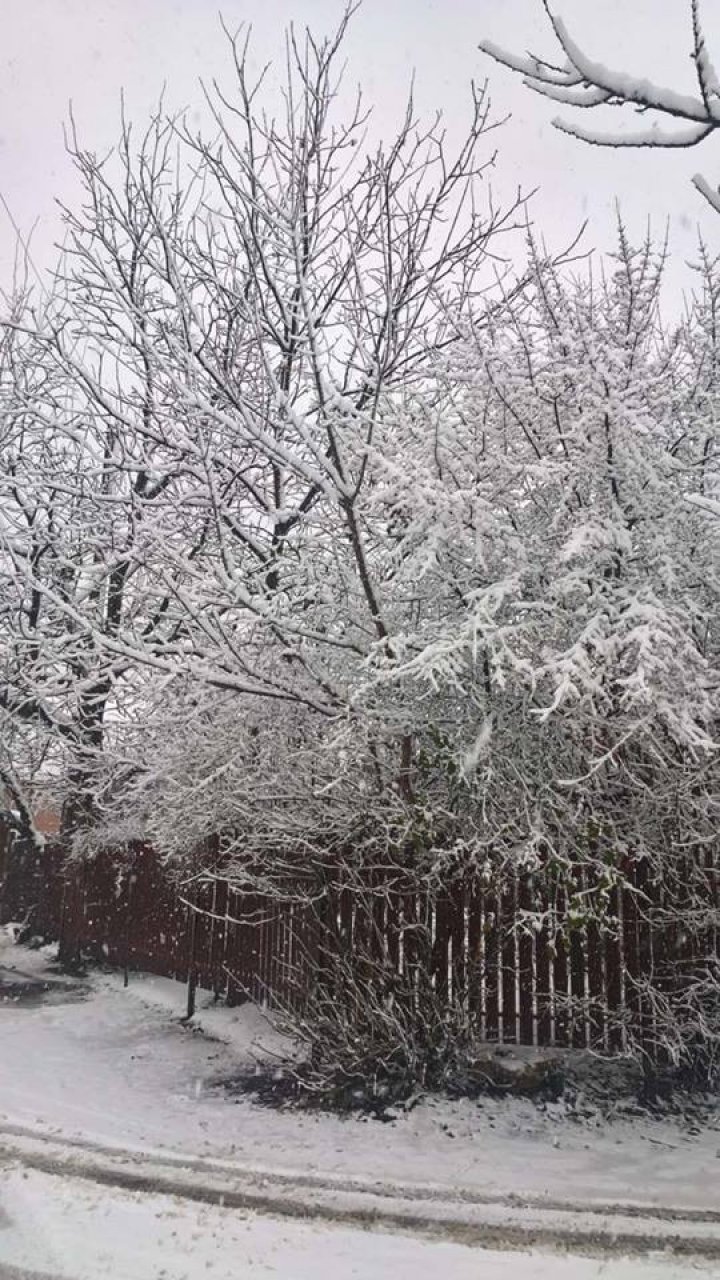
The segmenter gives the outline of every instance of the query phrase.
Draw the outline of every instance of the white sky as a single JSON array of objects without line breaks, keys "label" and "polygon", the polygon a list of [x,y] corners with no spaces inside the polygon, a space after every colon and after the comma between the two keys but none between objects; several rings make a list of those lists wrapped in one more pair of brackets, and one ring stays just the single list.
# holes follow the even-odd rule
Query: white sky
[{"label": "white sky", "polygon": [[[443,110],[450,132],[460,131],[467,114],[469,81],[488,77],[497,114],[513,113],[510,122],[491,139],[500,148],[493,186],[498,195],[539,188],[532,205],[535,223],[558,248],[589,218],[586,246],[607,247],[611,242],[615,196],[619,198],[632,235],[642,236],[648,214],[659,235],[669,217],[672,254],[671,296],[691,281],[683,262],[693,254],[697,225],[720,250],[720,219],[705,208],[689,179],[700,168],[716,185],[720,180],[720,139],[713,138],[701,148],[678,152],[604,152],[563,137],[549,126],[557,107],[524,89],[519,79],[486,59],[477,49],[479,38],[489,38],[513,50],[551,53],[556,48],[539,0],[364,0],[347,46],[349,80],[363,84],[368,102],[375,102],[376,120],[390,132],[399,117],[412,70],[416,73],[416,102],[421,111]],[[71,204],[77,197],[74,174],[63,150],[62,126],[71,100],[82,143],[99,152],[111,146],[118,134],[120,89],[124,89],[128,117],[142,122],[165,84],[168,108],[191,107],[200,102],[199,76],[228,78],[229,69],[214,0],[3,0],[0,63],[0,191],[25,235],[37,221],[32,240],[33,259],[41,267],[52,263],[61,228],[54,197]],[[555,7],[595,59],[691,90],[689,0],[555,0]],[[344,0],[220,0],[228,26],[252,21],[259,60],[282,55],[283,29],[291,19],[322,34],[335,26]],[[0,207],[0,286],[10,282],[15,240],[9,218]],[[720,0],[704,0],[705,27],[716,64],[720,66]]]}]

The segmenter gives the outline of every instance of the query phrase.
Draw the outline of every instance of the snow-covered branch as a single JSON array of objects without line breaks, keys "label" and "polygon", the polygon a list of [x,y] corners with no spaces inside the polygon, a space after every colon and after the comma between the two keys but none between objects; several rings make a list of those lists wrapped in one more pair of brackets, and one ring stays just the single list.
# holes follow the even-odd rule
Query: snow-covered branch
[{"label": "snow-covered branch", "polygon": [[[500,64],[521,75],[526,87],[553,101],[586,110],[605,107],[628,108],[643,114],[649,112],[657,118],[646,128],[622,130],[597,128],[556,117],[552,124],[561,131],[591,145],[615,148],[689,148],[700,144],[720,128],[720,83],[708,50],[701,22],[700,0],[689,0],[692,31],[692,56],[698,87],[698,96],[680,93],[671,87],[654,84],[643,75],[617,71],[590,57],[572,35],[563,19],[551,9],[549,0],[542,1],[564,57],[561,67],[535,56],[520,57],[488,41],[481,41],[480,49]],[[717,208],[718,193],[700,176],[693,180],[699,191]],[[663,128],[659,120],[664,118],[672,122],[686,122],[684,127]]]}]

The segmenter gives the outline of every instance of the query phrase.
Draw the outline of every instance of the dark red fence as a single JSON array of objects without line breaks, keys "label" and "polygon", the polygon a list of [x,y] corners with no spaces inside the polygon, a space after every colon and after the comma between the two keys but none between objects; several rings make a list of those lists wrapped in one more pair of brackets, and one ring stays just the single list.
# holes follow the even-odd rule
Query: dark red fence
[{"label": "dark red fence", "polygon": [[26,922],[29,928],[33,928],[36,921],[42,922],[37,931],[51,938],[59,938],[62,930],[62,918],[63,852],[58,842],[45,844],[41,849],[19,837],[10,825],[0,817],[0,925],[11,921],[19,923]]},{"label": "dark red fence", "polygon": [[[624,867],[623,887],[609,887],[600,913],[584,869],[554,879],[546,874],[506,873],[493,883],[476,874],[443,890],[422,889],[399,869],[365,870],[352,886],[328,879],[313,899],[289,890],[285,900],[240,891],[209,861],[202,876],[173,880],[151,849],[140,848],[116,861],[108,856],[63,869],[59,846],[51,843],[38,853],[6,838],[0,845],[0,921],[28,919],[30,931],[59,940],[67,952],[82,951],[120,967],[166,975],[211,990],[228,1000],[303,1001],[333,955],[363,958],[384,984],[412,991],[413,982],[428,978],[440,1004],[470,1010],[481,1038],[503,1042],[616,1049],[624,1047],[630,1027],[653,1045],[654,995],[718,954],[719,863],[709,852],[691,866],[678,863],[675,887],[655,882],[645,862]],[[699,904],[707,919],[705,928],[682,926]]]}]

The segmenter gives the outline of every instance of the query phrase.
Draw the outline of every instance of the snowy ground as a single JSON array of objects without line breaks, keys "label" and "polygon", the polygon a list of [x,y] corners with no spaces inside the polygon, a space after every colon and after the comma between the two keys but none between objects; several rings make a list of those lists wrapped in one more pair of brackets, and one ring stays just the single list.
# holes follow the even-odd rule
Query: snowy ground
[{"label": "snowy ground", "polygon": [[708,1266],[664,1260],[602,1260],[534,1253],[479,1250],[452,1243],[430,1242],[382,1232],[361,1231],[278,1219],[211,1206],[194,1204],[171,1197],[126,1192],[17,1169],[3,1172],[0,1205],[0,1277],[28,1274],[89,1280],[105,1275],[114,1280],[256,1280],[269,1277],[300,1280],[435,1280],[444,1275],[450,1280],[681,1280],[713,1275]]},{"label": "snowy ground", "polygon": [[[223,1034],[230,1044],[180,1024],[184,989],[162,979],[132,977],[126,993],[119,978],[100,978],[86,1001],[22,1007],[0,1006],[0,1121],[40,1125],[67,1135],[81,1134],[102,1142],[155,1151],[169,1150],[247,1161],[254,1166],[404,1183],[421,1182],[493,1192],[601,1202],[633,1201],[645,1205],[720,1209],[720,1128],[693,1133],[669,1121],[641,1120],[592,1125],[569,1121],[561,1107],[549,1105],[545,1113],[525,1101],[445,1102],[429,1099],[393,1123],[271,1111],[246,1099],[234,1100],[218,1083],[273,1036],[260,1014],[253,1009],[200,1011],[200,1020],[213,1036]],[[42,964],[42,957],[18,948],[3,953],[0,962],[23,969]]]},{"label": "snowy ground", "polygon": [[[200,1009],[202,1032],[182,1025],[184,989],[162,980],[131,977],[129,990],[113,976],[94,979],[85,998],[67,1001],[67,991],[39,1002],[0,1002],[0,1135],[40,1133],[61,1143],[137,1152],[148,1158],[198,1171],[248,1170],[333,1189],[336,1199],[360,1188],[388,1197],[398,1192],[422,1207],[424,1195],[470,1203],[481,1198],[487,1218],[494,1198],[512,1197],[516,1216],[559,1204],[645,1206],[645,1212],[696,1210],[705,1219],[696,1230],[717,1240],[720,1235],[720,1130],[709,1127],[694,1133],[669,1121],[627,1120],[594,1125],[572,1122],[558,1106],[541,1112],[527,1102],[448,1103],[429,1099],[393,1123],[266,1110],[248,1099],[234,1100],[219,1083],[250,1056],[280,1047],[256,1010]],[[6,1153],[0,1170],[0,1278],[3,1263],[56,1275],[162,1276],[211,1275],[313,1277],[434,1275],[493,1277],[500,1274],[501,1256],[448,1243],[284,1220],[274,1225],[272,1216],[107,1187],[18,1168]],[[689,1262],[559,1259],[515,1253],[503,1255],[503,1276],[617,1276],[689,1276]],[[47,958],[7,945],[0,953],[0,968],[35,979]],[[113,1255],[113,1266],[101,1271],[102,1248]],[[84,1243],[82,1256],[71,1253],[70,1239]],[[64,1257],[72,1258],[75,1269],[61,1270]],[[149,1245],[157,1237],[159,1255]]]}]

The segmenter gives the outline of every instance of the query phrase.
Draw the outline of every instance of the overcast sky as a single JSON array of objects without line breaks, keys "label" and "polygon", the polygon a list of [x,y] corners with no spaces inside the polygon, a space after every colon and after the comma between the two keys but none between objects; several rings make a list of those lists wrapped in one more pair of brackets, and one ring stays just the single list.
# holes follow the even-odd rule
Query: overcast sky
[{"label": "overcast sky", "polygon": [[[347,48],[349,79],[362,82],[368,100],[375,103],[377,126],[390,130],[400,117],[411,74],[415,71],[417,108],[429,113],[440,107],[453,134],[468,118],[469,82],[488,78],[496,113],[513,117],[493,139],[500,149],[493,185],[501,197],[521,187],[539,190],[531,206],[535,221],[557,248],[588,218],[587,246],[607,247],[611,239],[615,197],[620,200],[630,231],[641,237],[648,214],[660,234],[668,218],[674,262],[670,286],[673,297],[690,281],[683,261],[692,256],[698,224],[720,251],[720,219],[707,211],[689,179],[699,168],[716,184],[720,182],[720,138],[690,152],[603,152],[565,138],[550,127],[554,106],[524,89],[519,79],[484,58],[476,48],[480,38],[489,38],[514,50],[552,54],[554,44],[539,0],[365,0],[354,20]],[[200,102],[199,76],[227,78],[228,62],[214,0],[4,0],[0,62],[0,193],[25,236],[33,226],[32,256],[40,269],[52,263],[61,228],[54,198],[70,204],[78,198],[74,175],[64,152],[62,127],[71,100],[82,143],[97,152],[109,148],[117,137],[120,93],[124,89],[128,117],[142,121],[157,100],[164,83],[167,107],[192,107]],[[691,90],[689,0],[555,0],[555,7],[595,59]],[[259,61],[282,53],[283,29],[291,19],[323,33],[335,27],[344,0],[223,0],[221,9],[229,27],[252,21]],[[0,283],[7,288],[11,273],[15,237],[9,217],[0,207]],[[720,67],[720,0],[705,0],[705,28]]]}]

